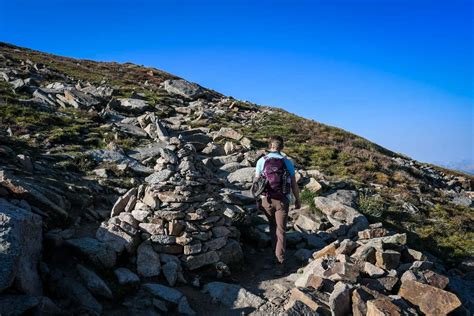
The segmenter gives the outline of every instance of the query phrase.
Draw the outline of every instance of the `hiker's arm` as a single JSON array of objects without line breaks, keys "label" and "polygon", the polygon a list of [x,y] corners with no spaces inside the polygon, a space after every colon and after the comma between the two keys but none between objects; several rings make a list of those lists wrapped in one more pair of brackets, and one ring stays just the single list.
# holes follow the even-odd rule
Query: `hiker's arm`
[{"label": "hiker's arm", "polygon": [[295,176],[291,176],[291,185],[293,194],[295,197],[295,209],[299,209],[301,206],[300,194],[299,189]]}]

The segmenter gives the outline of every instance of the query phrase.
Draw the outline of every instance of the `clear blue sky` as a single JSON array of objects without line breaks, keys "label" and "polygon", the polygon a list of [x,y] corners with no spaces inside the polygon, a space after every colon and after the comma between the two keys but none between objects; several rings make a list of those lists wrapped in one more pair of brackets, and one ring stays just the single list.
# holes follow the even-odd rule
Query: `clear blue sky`
[{"label": "clear blue sky", "polygon": [[421,161],[446,162],[474,159],[473,128],[474,89],[473,84],[473,1],[418,1],[414,0],[332,1],[114,1],[40,1],[0,0],[0,40],[27,47],[60,55],[104,61],[132,62],[159,68],[237,98],[261,104],[278,106],[296,114],[351,131],[395,151],[404,153]]}]

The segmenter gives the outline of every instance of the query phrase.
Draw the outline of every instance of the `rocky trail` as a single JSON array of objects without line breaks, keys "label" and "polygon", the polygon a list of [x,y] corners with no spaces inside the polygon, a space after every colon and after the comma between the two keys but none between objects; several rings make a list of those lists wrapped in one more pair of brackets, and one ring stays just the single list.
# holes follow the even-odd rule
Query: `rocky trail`
[{"label": "rocky trail", "polygon": [[[96,63],[47,55],[2,44],[0,52],[0,108],[2,112],[0,131],[0,315],[355,315],[471,315],[474,311],[474,262],[470,256],[453,267],[423,249],[410,232],[385,225],[375,216],[364,215],[367,193],[374,195],[382,186],[351,181],[297,164],[297,182],[309,196],[301,210],[290,210],[287,235],[287,270],[284,276],[276,277],[271,265],[272,255],[267,219],[257,209],[249,191],[255,171],[256,161],[265,154],[265,143],[242,132],[276,113],[275,109],[238,101],[163,72],[130,64]],[[431,190],[451,203],[472,210],[472,178],[447,173],[403,157],[390,157],[394,164],[419,175],[424,184],[410,194],[418,194],[425,204],[432,203],[420,192]],[[418,212],[410,197],[398,196],[403,202],[403,216]]]}]

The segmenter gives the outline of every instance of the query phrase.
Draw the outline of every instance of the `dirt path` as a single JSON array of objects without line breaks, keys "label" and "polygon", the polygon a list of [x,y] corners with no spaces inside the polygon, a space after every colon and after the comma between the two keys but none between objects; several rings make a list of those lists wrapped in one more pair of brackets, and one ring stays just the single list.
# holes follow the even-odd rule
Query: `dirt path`
[{"label": "dirt path", "polygon": [[[217,280],[224,282],[238,284],[252,293],[258,295],[266,301],[261,311],[243,310],[231,310],[227,307],[212,302],[210,297],[206,294],[201,293],[199,289],[188,286],[183,286],[179,288],[188,298],[191,305],[198,315],[276,315],[283,311],[283,307],[287,298],[287,290],[294,285],[285,278],[290,274],[296,272],[301,265],[293,255],[295,251],[294,249],[287,249],[287,256],[288,259],[285,274],[280,277],[275,276],[271,263],[273,256],[271,248],[254,248],[247,244],[243,244],[244,258],[244,262],[238,267],[235,266],[230,277]],[[203,284],[209,281],[216,281],[203,279]]]}]

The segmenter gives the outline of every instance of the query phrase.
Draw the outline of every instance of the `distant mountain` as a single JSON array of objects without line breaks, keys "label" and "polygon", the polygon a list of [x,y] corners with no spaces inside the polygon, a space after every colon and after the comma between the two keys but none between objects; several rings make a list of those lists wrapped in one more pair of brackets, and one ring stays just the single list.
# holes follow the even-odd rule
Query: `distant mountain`
[{"label": "distant mountain", "polygon": [[463,160],[452,162],[436,162],[435,164],[451,169],[456,170],[467,173],[467,174],[474,175],[474,160],[465,159]]}]

